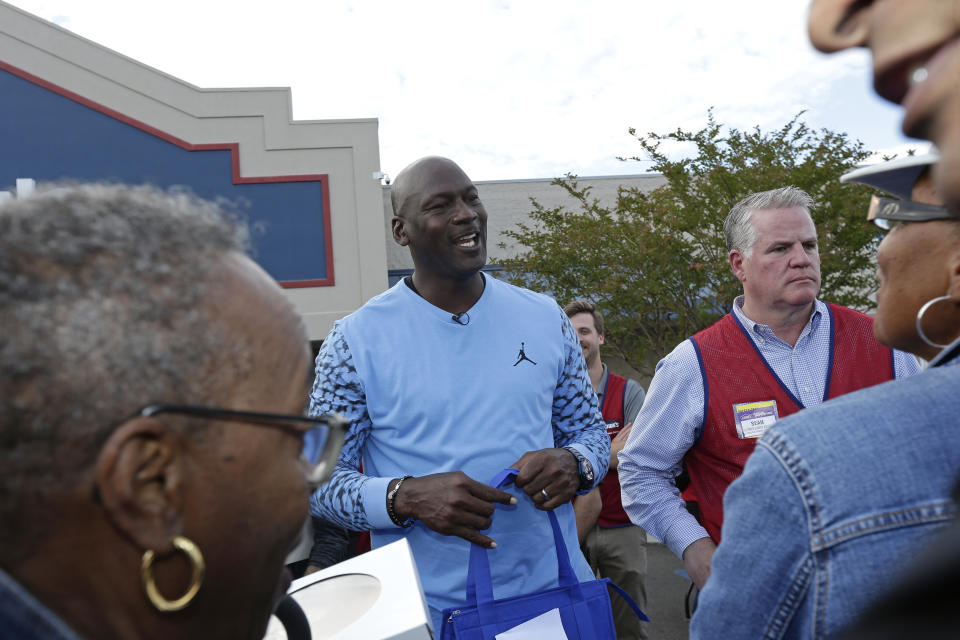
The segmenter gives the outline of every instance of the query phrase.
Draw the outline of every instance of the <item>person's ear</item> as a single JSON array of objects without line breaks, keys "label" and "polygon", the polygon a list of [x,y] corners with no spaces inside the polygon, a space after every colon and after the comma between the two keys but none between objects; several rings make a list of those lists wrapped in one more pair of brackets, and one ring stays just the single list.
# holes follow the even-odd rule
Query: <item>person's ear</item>
[{"label": "person's ear", "polygon": [[95,470],[99,496],[108,519],[123,534],[143,550],[153,550],[159,554],[171,551],[171,539],[182,532],[181,505],[181,488],[183,452],[175,433],[164,427],[160,421],[149,418],[134,418],[124,423],[110,435],[100,453]]},{"label": "person's ear", "polygon": [[391,221],[392,234],[396,243],[401,246],[407,246],[409,243],[409,239],[406,232],[406,220],[399,216],[394,216]]},{"label": "person's ear", "polygon": [[601,345],[603,345],[605,341],[604,336],[603,334],[598,334],[599,340],[598,344]]},{"label": "person's ear", "polygon": [[949,284],[947,294],[955,304],[960,305],[960,250],[952,258],[950,262]]},{"label": "person's ear", "polygon": [[948,288],[946,294],[948,297],[949,310],[943,312],[951,314],[945,317],[944,322],[944,326],[949,328],[943,339],[939,340],[946,344],[951,343],[960,336],[960,248],[948,259],[949,273]]},{"label": "person's ear", "polygon": [[873,2],[869,0],[812,0],[808,19],[808,32],[810,40],[814,47],[823,52],[830,53],[853,47],[866,45],[869,34],[871,14]]},{"label": "person's ear", "polygon": [[739,281],[744,282],[745,280],[745,274],[743,266],[743,263],[745,259],[742,253],[737,249],[731,249],[728,255],[728,260],[731,268],[735,276]]}]

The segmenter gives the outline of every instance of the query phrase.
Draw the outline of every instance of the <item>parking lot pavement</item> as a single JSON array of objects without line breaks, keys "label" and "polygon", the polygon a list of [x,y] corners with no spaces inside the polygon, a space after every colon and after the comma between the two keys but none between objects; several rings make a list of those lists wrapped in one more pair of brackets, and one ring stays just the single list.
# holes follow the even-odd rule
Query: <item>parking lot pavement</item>
[{"label": "parking lot pavement", "polygon": [[662,543],[650,541],[647,546],[648,571],[646,583],[647,597],[647,614],[652,621],[648,624],[648,635],[651,640],[688,640],[688,622],[684,609],[684,601],[691,583],[687,578],[677,574],[677,570],[682,571],[682,562]]}]

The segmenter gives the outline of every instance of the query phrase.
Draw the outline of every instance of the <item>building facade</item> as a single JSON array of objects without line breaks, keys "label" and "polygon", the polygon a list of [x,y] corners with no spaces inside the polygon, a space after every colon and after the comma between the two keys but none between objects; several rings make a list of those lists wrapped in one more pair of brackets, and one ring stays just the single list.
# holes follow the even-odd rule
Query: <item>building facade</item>
[{"label": "building facade", "polygon": [[376,119],[292,121],[289,88],[201,89],[130,59],[0,1],[0,141],[0,190],[8,189],[21,177],[38,181],[102,181],[186,187],[201,197],[226,200],[251,225],[254,257],[280,284],[304,319],[311,340],[323,339],[336,319],[350,313],[386,287],[385,239],[382,230],[379,149]]},{"label": "building facade", "polygon": [[[202,197],[223,200],[251,224],[254,258],[278,281],[304,321],[310,338],[317,346],[335,322],[413,270],[409,252],[392,241],[390,187],[381,181],[377,119],[292,121],[290,88],[201,89],[90,41],[0,0],[0,191],[14,192],[18,178],[42,183],[65,181],[102,181],[186,188]],[[577,205],[566,192],[546,179],[476,182],[487,210],[490,270],[496,271],[497,260],[513,252],[502,232],[529,218],[532,197],[547,207]],[[649,190],[665,183],[661,175],[641,175],[578,178],[602,203],[613,204],[621,185]],[[410,162],[422,155],[411,149]]]}]

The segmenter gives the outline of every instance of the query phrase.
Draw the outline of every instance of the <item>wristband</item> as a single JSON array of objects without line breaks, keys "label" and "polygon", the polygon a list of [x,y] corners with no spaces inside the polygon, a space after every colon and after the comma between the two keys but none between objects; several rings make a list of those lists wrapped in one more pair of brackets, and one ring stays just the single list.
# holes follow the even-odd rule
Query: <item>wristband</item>
[{"label": "wristband", "polygon": [[411,527],[415,519],[411,518],[408,518],[404,521],[399,520],[394,510],[394,504],[396,496],[401,486],[406,479],[414,477],[408,475],[400,478],[392,490],[388,491],[386,502],[387,513],[391,521],[398,527],[405,528]]}]

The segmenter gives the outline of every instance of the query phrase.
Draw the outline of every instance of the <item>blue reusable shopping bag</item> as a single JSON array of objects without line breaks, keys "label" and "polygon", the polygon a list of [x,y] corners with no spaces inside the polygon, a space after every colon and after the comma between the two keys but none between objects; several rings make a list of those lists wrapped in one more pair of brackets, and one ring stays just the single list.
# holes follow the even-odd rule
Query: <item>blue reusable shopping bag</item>
[{"label": "blue reusable shopping bag", "polygon": [[[558,561],[558,587],[494,601],[489,561],[486,548],[471,544],[465,606],[445,608],[442,615],[441,640],[494,640],[494,636],[554,609],[558,609],[564,630],[569,640],[616,640],[608,586],[614,588],[630,605],[641,620],[650,620],[623,590],[606,578],[580,583],[573,569],[559,523],[553,510],[546,513],[550,521],[553,532]],[[519,472],[515,469],[506,469],[491,480],[490,485],[499,488],[512,481]]]}]

